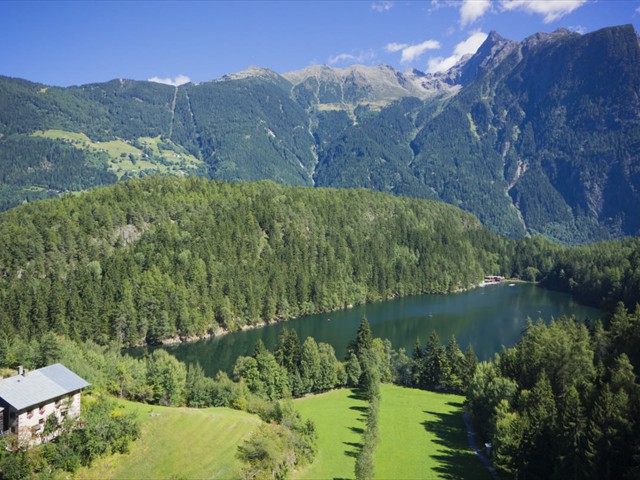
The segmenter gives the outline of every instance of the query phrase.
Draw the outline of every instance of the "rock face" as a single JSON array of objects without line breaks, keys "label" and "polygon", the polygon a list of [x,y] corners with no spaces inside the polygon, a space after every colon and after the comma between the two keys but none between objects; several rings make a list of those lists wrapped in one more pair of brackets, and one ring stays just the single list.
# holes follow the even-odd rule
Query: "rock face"
[{"label": "rock face", "polygon": [[347,104],[355,104],[365,102],[379,102],[386,103],[406,97],[427,98],[444,89],[449,89],[453,85],[439,84],[427,81],[427,76],[423,73],[416,70],[405,73],[399,72],[387,65],[371,66],[356,65],[342,69],[332,68],[325,65],[308,67],[304,69],[283,74],[285,78],[291,82],[293,86],[292,95],[298,102],[305,105],[342,103]]},{"label": "rock face", "polygon": [[[316,175],[319,185],[362,186],[408,195],[437,198],[470,210],[494,230],[511,236],[540,233],[565,242],[574,243],[640,233],[640,211],[635,207],[640,201],[640,52],[637,34],[631,26],[620,26],[582,35],[564,29],[534,35],[521,42],[509,41],[492,32],[474,56],[468,57],[443,74],[429,75],[414,71],[404,74],[425,85],[440,85],[434,89],[447,96],[424,97],[420,107],[405,100],[381,110],[374,119],[370,111],[362,112],[357,124],[343,128],[335,141],[320,145],[320,162]],[[330,121],[335,129],[340,119],[334,114]]]},{"label": "rock face", "polygon": [[[179,158],[192,158],[190,173],[232,181],[270,179],[287,184],[369,188],[397,194],[443,200],[473,212],[492,230],[511,236],[540,233],[565,242],[574,243],[640,233],[640,44],[634,28],[628,24],[582,35],[564,29],[534,35],[518,43],[491,32],[476,53],[463,58],[447,72],[431,74],[412,69],[402,73],[384,64],[376,67],[357,65],[341,69],[320,65],[282,74],[256,66],[211,82],[173,86],[123,80],[63,89],[0,77],[0,208],[7,208],[22,201],[117,181],[113,166],[121,160],[87,142],[120,141],[133,146],[155,137]],[[138,165],[124,176],[154,172],[153,168]],[[59,132],[54,135],[33,137],[36,131]]]}]

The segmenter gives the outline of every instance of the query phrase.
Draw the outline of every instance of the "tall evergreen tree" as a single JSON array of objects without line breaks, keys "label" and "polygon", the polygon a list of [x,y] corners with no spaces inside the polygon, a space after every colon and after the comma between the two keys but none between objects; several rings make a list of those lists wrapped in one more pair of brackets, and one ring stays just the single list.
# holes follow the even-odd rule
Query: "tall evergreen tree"
[{"label": "tall evergreen tree", "polygon": [[554,468],[555,476],[560,479],[577,480],[586,476],[584,452],[587,421],[585,410],[581,402],[579,394],[575,386],[572,386],[564,397],[560,399],[558,415],[558,424],[557,435],[554,443],[556,451]]},{"label": "tall evergreen tree", "polygon": [[362,372],[361,366],[357,356],[352,352],[350,354],[345,366],[346,371],[347,375],[347,385],[354,387],[358,385]]},{"label": "tall evergreen tree", "polygon": [[446,358],[444,349],[441,344],[437,333],[434,329],[430,336],[425,347],[425,351],[423,361],[424,366],[421,384],[426,388],[437,388],[441,383],[442,378],[446,378],[450,370]]},{"label": "tall evergreen tree", "polygon": [[369,323],[366,317],[362,317],[354,342],[350,345],[349,350],[353,351],[362,364],[362,357],[365,351],[371,350],[373,342],[371,330]]},{"label": "tall evergreen tree", "polygon": [[295,330],[284,327],[279,336],[278,344],[274,353],[276,359],[279,364],[287,369],[290,374],[293,374],[299,370],[301,349],[301,345],[296,331]]},{"label": "tall evergreen tree", "polygon": [[461,378],[462,378],[463,384],[468,386],[475,373],[476,368],[478,364],[478,359],[472,347],[471,343],[469,343],[465,352],[464,366]]},{"label": "tall evergreen tree", "polygon": [[424,373],[424,359],[423,361],[424,353],[419,338],[416,338],[412,354],[412,368],[411,370],[412,386],[417,387],[421,387]]},{"label": "tall evergreen tree", "polygon": [[612,392],[609,384],[605,384],[598,396],[591,412],[588,430],[586,455],[590,466],[590,473],[593,477],[605,480],[621,478],[624,466],[629,464],[630,456],[629,447],[624,441],[631,428],[628,406],[628,396],[625,391]]},{"label": "tall evergreen tree", "polygon": [[320,353],[316,341],[311,337],[307,337],[303,343],[301,352],[300,369],[300,375],[306,392],[317,391],[319,383],[319,379],[321,374],[321,362]]}]

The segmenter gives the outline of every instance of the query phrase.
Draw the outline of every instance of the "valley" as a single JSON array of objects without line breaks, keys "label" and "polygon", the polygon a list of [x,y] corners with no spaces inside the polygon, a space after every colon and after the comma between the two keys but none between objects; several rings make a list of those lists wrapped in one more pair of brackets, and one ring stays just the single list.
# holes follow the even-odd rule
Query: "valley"
[{"label": "valley", "polygon": [[167,2],[8,2],[1,3],[0,104],[0,480],[87,479],[437,479],[560,479],[631,480],[640,478],[640,39],[637,30],[640,8],[629,2],[466,0],[458,2]]},{"label": "valley", "polygon": [[[514,238],[538,234],[571,245],[637,234],[640,230],[637,208],[640,175],[636,152],[639,133],[637,87],[640,48],[633,26],[610,27],[585,35],[565,30],[537,34],[516,43],[492,31],[479,49],[446,72],[426,74],[415,69],[402,73],[388,66],[354,66],[343,69],[317,66],[282,74],[257,66],[213,81],[174,86],[124,80],[66,88],[49,87],[13,78],[0,77],[0,162],[3,171],[0,207],[7,209],[22,202],[150,174],[196,175],[228,181],[273,180],[282,184],[348,188],[368,188],[398,195],[441,200],[472,212],[492,231]],[[74,168],[73,182],[54,175],[62,165],[50,153],[74,138],[80,151],[74,167],[66,160],[64,169]],[[34,164],[22,156],[36,153],[47,161]],[[33,135],[46,138],[36,142]]]},{"label": "valley", "polygon": [[[541,417],[526,454],[535,458],[546,441],[541,429],[552,428],[553,406],[535,414],[532,403],[508,403],[519,397],[589,406],[591,390],[578,391],[576,385],[593,383],[597,377],[614,379],[593,391],[596,406],[615,396],[618,414],[633,418],[635,380],[629,374],[639,360],[637,348],[640,257],[637,237],[578,247],[564,247],[539,237],[514,240],[494,235],[469,213],[440,202],[397,197],[373,191],[282,186],[270,181],[228,183],[201,179],[156,176],[119,183],[71,196],[27,204],[0,214],[0,361],[5,375],[22,365],[31,370],[58,361],[88,380],[94,393],[139,401],[132,409],[149,413],[157,405],[173,407],[141,423],[142,438],[133,443],[131,456],[113,457],[105,450],[105,475],[119,476],[129,461],[144,458],[160,472],[178,470],[183,456],[157,455],[176,441],[171,420],[190,426],[182,434],[207,437],[197,431],[208,423],[201,416],[211,414],[220,428],[226,425],[239,435],[213,456],[205,449],[190,475],[205,474],[199,468],[240,469],[246,477],[255,472],[344,471],[355,457],[356,471],[389,471],[384,459],[398,455],[393,447],[410,434],[418,455],[431,455],[433,464],[407,464],[407,476],[417,475],[415,469],[466,476],[477,460],[463,444],[464,426],[458,400],[430,411],[440,421],[413,410],[407,421],[423,418],[426,431],[413,424],[399,432],[388,426],[402,421],[386,410],[385,401],[423,408],[423,395],[444,400],[441,392],[465,395],[480,438],[498,442],[493,460],[502,471],[519,467],[506,442],[525,442],[510,429],[497,430],[510,420],[520,429]],[[362,446],[340,461],[321,460],[329,448],[322,414],[308,423],[287,399],[307,398],[343,387],[356,388],[361,396],[380,399],[367,405]],[[70,432],[69,439],[51,443],[50,467],[74,472],[96,460]],[[153,351],[141,357],[128,355],[123,346],[154,345],[178,337],[187,341],[222,330],[237,331],[211,340]],[[0,453],[0,463],[13,472],[37,469],[35,452],[23,451],[22,456]],[[259,416],[258,429],[226,410],[180,411],[182,407],[226,407]],[[520,278],[540,284],[515,283],[474,288],[488,274]],[[597,438],[602,419],[591,409],[582,438]],[[547,291],[542,286],[566,292],[605,311],[606,330],[597,310],[576,305],[566,294]],[[433,442],[444,442],[447,454],[433,454]],[[570,388],[571,395],[549,400],[561,388]],[[326,408],[357,406],[330,400]],[[229,353],[207,349],[216,345],[229,345]],[[246,330],[246,326],[285,321],[264,327]],[[453,334],[469,345],[463,353]],[[115,406],[110,418],[124,418]],[[556,468],[570,470],[560,457]],[[479,362],[473,346],[488,361]],[[591,473],[598,468],[582,462]],[[216,372],[226,360],[226,372]],[[600,375],[594,361],[603,362]]]}]

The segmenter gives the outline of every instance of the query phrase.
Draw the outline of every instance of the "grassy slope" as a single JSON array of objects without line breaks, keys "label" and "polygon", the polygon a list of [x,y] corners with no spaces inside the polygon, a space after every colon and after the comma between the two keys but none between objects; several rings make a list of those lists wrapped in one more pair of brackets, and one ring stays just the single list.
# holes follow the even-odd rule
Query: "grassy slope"
[{"label": "grassy slope", "polygon": [[[149,147],[155,157],[161,157],[169,164],[167,165],[142,159],[143,151],[122,140],[117,140],[102,142],[92,141],[86,134],[52,129],[44,131],[37,131],[32,135],[52,139],[60,139],[72,142],[77,148],[103,151],[108,154],[110,158],[109,168],[120,178],[126,171],[156,171],[162,173],[176,173],[183,167],[187,170],[195,169],[202,162],[181,147],[175,146],[180,153],[160,148],[160,137],[142,137],[138,140]],[[128,156],[130,154],[137,158],[136,163],[132,163]],[[121,157],[122,153],[126,157]]]},{"label": "grassy slope", "polygon": [[[123,411],[136,411],[142,421],[142,436],[134,444],[129,454],[113,456],[99,460],[91,469],[82,469],[76,477],[81,479],[109,478],[232,478],[240,466],[235,456],[237,447],[261,422],[256,416],[225,408],[195,409],[158,407],[122,401]],[[380,438],[375,457],[376,478],[383,479],[445,478],[456,479],[490,479],[488,472],[468,448],[461,408],[463,397],[385,385],[381,387]],[[367,403],[350,390],[342,389],[294,400],[303,417],[314,419],[318,433],[319,453],[313,464],[291,476],[298,479],[353,478],[355,460],[363,432]]]},{"label": "grassy slope", "polygon": [[141,437],[133,445],[129,454],[112,456],[98,460],[90,469],[80,469],[76,478],[90,479],[125,478],[230,478],[239,470],[240,463],[235,456],[237,447],[261,422],[256,416],[234,410],[223,408],[196,409],[159,407],[122,401],[123,411],[137,411],[141,420]]},{"label": "grassy slope", "polygon": [[[388,385],[382,385],[381,407],[379,423],[379,442],[375,457],[376,478],[403,479],[421,478],[484,479],[491,478],[482,464],[469,449],[461,410],[463,397],[454,395],[448,395]],[[359,400],[350,390],[339,390],[298,400],[294,402],[303,415],[315,421],[319,437],[319,454],[313,465],[293,477],[302,479],[319,478],[353,478],[355,457],[361,437],[366,406],[366,402]]]},{"label": "grassy slope", "polygon": [[313,418],[317,429],[319,450],[317,457],[312,465],[294,475],[294,478],[306,479],[329,478],[352,478],[354,473],[355,457],[360,446],[362,430],[364,426],[364,412],[366,408],[366,401],[357,398],[350,390],[342,389],[328,392],[323,394],[306,397],[295,401],[295,405],[299,410],[303,418]]},{"label": "grassy slope", "polygon": [[388,385],[382,385],[379,425],[379,442],[374,459],[376,478],[395,478],[412,479],[423,478],[476,479],[491,479],[489,473],[468,446],[466,432],[462,412],[463,397],[411,389]]}]

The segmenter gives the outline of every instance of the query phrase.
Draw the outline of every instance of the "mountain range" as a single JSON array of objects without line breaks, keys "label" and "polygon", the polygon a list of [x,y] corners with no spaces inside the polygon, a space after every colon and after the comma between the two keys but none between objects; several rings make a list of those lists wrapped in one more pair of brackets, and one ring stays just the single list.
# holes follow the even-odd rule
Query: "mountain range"
[{"label": "mountain range", "polygon": [[283,74],[257,66],[213,81],[175,87],[156,83],[118,79],[109,82],[61,88],[0,76],[0,208],[8,209],[24,201],[49,197],[150,174],[197,175],[230,181],[270,179],[284,184],[349,188],[362,187],[399,195],[442,200],[470,211],[495,232],[512,237],[541,234],[564,243],[582,243],[640,233],[640,41],[632,25],[607,28],[583,35],[563,29],[550,33],[539,33],[517,43],[492,32],[476,53],[465,57],[447,72],[430,74],[413,69],[402,73],[388,66],[352,66],[343,70],[319,65]]}]

